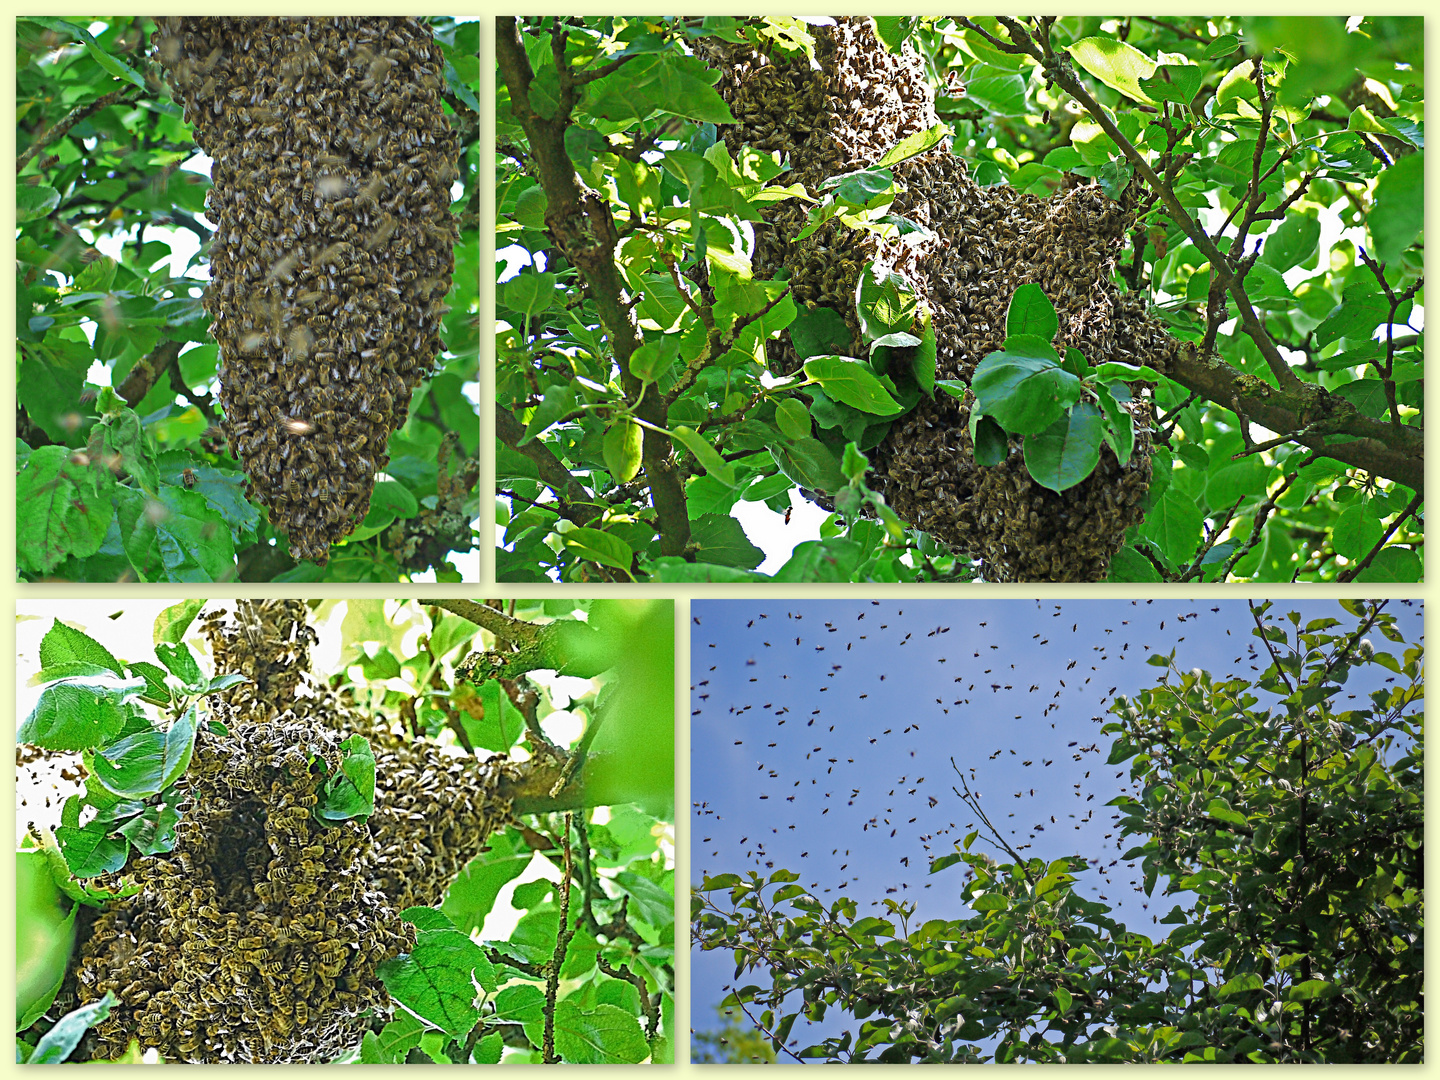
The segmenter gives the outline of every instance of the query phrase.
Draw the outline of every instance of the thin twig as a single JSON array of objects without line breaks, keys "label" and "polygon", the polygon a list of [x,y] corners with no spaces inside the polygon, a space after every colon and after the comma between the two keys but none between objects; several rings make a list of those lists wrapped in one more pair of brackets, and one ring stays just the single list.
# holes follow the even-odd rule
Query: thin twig
[{"label": "thin twig", "polygon": [[573,816],[569,812],[565,816],[565,830],[563,844],[564,874],[560,883],[560,907],[556,946],[546,970],[546,983],[542,1048],[544,1063],[554,1064],[560,1061],[554,1050],[554,1019],[560,972],[569,943],[576,931],[569,924],[570,881],[572,870],[572,852],[570,838]]},{"label": "thin twig", "polygon": [[35,141],[17,158],[16,174],[22,171],[29,161],[43,149],[65,134],[80,121],[109,106],[125,99],[137,91],[137,87],[129,85],[113,91],[89,103],[75,107],[51,128],[36,137]]},{"label": "thin twig", "polygon": [[1341,574],[1337,579],[1342,582],[1352,582],[1357,575],[1370,565],[1404,521],[1415,513],[1423,502],[1423,492],[1417,492],[1405,509],[1385,531],[1380,539],[1361,561]]}]

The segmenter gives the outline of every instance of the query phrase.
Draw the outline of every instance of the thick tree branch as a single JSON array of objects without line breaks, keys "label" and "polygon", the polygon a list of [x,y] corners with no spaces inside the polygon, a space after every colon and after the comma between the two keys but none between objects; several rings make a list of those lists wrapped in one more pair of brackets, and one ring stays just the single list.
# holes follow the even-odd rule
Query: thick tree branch
[{"label": "thick tree branch", "polygon": [[1370,474],[1392,480],[1420,493],[1424,491],[1424,436],[1422,427],[1388,423],[1362,415],[1347,401],[1312,384],[1297,381],[1294,388],[1279,390],[1218,360],[1202,360],[1193,349],[1181,349],[1166,369],[1167,377],[1208,400],[1222,404],[1237,402],[1247,418],[1276,432],[1292,433],[1293,441]]},{"label": "thick tree branch", "polygon": [[642,342],[614,256],[619,235],[607,202],[581,186],[565,146],[565,136],[580,83],[566,61],[562,24],[557,20],[551,46],[559,84],[559,103],[552,116],[543,116],[530,102],[530,89],[534,76],[515,16],[498,17],[495,55],[510,95],[512,112],[529,139],[531,158],[547,197],[546,226],[568,261],[580,271],[615,354],[626,400],[639,403],[634,414],[655,427],[644,430],[641,455],[658,519],[662,555],[684,555],[690,539],[689,517],[681,479],[672,464],[670,439],[662,433],[666,425],[665,402],[656,394],[641,400],[642,381],[630,373],[630,359]]},{"label": "thick tree branch", "polygon": [[425,602],[457,615],[491,632],[496,637],[497,651],[473,653],[458,667],[457,676],[476,683],[491,679],[512,679],[536,669],[555,670],[562,674],[585,678],[593,677],[613,664],[613,657],[598,633],[584,622],[567,618],[542,625],[514,618],[483,603],[460,599],[433,599]]}]

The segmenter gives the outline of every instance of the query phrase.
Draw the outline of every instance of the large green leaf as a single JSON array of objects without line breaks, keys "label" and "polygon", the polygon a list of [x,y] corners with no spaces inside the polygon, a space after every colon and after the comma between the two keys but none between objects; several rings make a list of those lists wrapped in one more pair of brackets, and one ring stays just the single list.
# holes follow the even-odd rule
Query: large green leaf
[{"label": "large green leaf", "polygon": [[899,413],[903,408],[888,392],[868,365],[858,359],[836,356],[823,356],[804,361],[803,370],[807,377],[818,384],[830,398],[871,414],[887,416]]},{"label": "large green leaf", "polygon": [[971,385],[978,407],[984,415],[992,417],[1006,430],[1015,434],[1034,434],[1048,429],[1067,407],[1078,402],[1081,391],[1081,381],[1060,366],[1058,355],[1045,340],[1030,334],[1007,338],[1004,348],[988,354],[975,370]]},{"label": "large green leaf", "polygon": [[67,557],[86,558],[97,553],[114,517],[111,499],[116,480],[108,469],[93,467],[64,446],[42,446],[33,451],[16,479],[17,516],[16,527],[17,559],[22,569],[37,573],[48,573]]},{"label": "large green leaf", "polygon": [[391,996],[417,1015],[453,1037],[463,1038],[481,1018],[477,1003],[477,981],[483,992],[492,992],[499,987],[495,969],[477,943],[455,929],[429,929],[418,932],[414,952],[383,962],[376,970]]},{"label": "large green leaf", "polygon": [[1058,493],[1078,484],[1093,472],[1099,460],[1103,436],[1103,428],[1099,408],[1091,402],[1081,402],[1044,431],[1026,436],[1024,442],[1024,455],[1027,468],[1038,484]]},{"label": "large green leaf", "polygon": [[638,1021],[633,1014],[613,1005],[600,1005],[592,1010],[584,1010],[570,997],[558,1002],[555,1009],[554,1036],[556,1051],[565,1062],[573,1064],[618,1064],[637,1063],[649,1056],[650,1050]]},{"label": "large green leaf", "polygon": [[1141,80],[1153,77],[1157,65],[1141,51],[1126,43],[1112,37],[1085,37],[1066,48],[1076,62],[1106,85],[1142,104],[1151,105],[1157,104],[1141,86]]},{"label": "large green leaf", "polygon": [[1374,202],[1367,224],[1374,243],[1376,258],[1383,263],[1394,263],[1415,240],[1424,223],[1424,179],[1423,150],[1402,157],[1382,172],[1376,184]]},{"label": "large green leaf", "polygon": [[138,696],[146,691],[147,684],[144,678],[123,679],[110,674],[65,679],[47,686],[42,690],[38,702],[17,730],[17,743],[30,743],[54,750],[71,751],[88,749],[108,742],[123,728],[127,714],[121,704],[131,696]]},{"label": "large green leaf", "polygon": [[712,514],[700,517],[692,523],[691,536],[692,542],[698,546],[696,556],[700,561],[749,570],[758,566],[764,561],[765,553],[749,541],[740,522],[729,515]]}]

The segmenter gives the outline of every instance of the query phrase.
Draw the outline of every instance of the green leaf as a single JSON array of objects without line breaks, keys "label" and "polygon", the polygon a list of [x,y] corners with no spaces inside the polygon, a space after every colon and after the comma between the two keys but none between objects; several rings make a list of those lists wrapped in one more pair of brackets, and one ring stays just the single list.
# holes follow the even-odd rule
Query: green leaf
[{"label": "green leaf", "polygon": [[1133,453],[1135,437],[1134,420],[1132,414],[1121,406],[1107,387],[1103,384],[1095,386],[1095,392],[1106,421],[1104,436],[1121,467],[1127,465]]},{"label": "green leaf", "polygon": [[976,912],[1000,911],[1008,909],[1010,905],[1006,896],[1000,893],[987,893],[972,901],[970,905]]},{"label": "green leaf", "polygon": [[114,676],[92,676],[66,679],[44,687],[36,704],[17,731],[17,743],[28,743],[54,750],[78,751],[101,745],[114,738],[124,726],[126,714],[121,705],[127,698],[145,692],[147,685],[143,678],[124,679]]},{"label": "green leaf", "polygon": [[852,344],[851,333],[842,316],[830,307],[818,306],[813,309],[801,312],[789,329],[791,341],[799,358],[804,360],[814,356],[829,355],[847,352]]},{"label": "green leaf", "polygon": [[1098,383],[1107,384],[1118,382],[1157,381],[1162,377],[1156,369],[1143,365],[1135,365],[1114,361],[1108,361],[1102,363],[1095,368],[1093,376]]},{"label": "green leaf", "polygon": [[62,446],[44,446],[33,450],[16,480],[17,515],[16,522],[17,559],[21,568],[34,573],[50,573],[65,557],[87,558],[98,552],[114,517],[112,498],[115,480],[111,471],[72,460],[72,451]]},{"label": "green leaf", "polygon": [[1220,986],[1216,992],[1218,997],[1222,998],[1231,996],[1237,993],[1244,993],[1263,989],[1264,984],[1259,975],[1253,972],[1248,972],[1235,976]]},{"label": "green leaf", "polygon": [[1317,214],[1305,213],[1291,213],[1265,240],[1260,262],[1281,273],[1308,261],[1315,252],[1321,235],[1321,226]]},{"label": "green leaf", "polygon": [[1153,76],[1140,78],[1139,83],[1140,89],[1156,102],[1170,101],[1187,107],[1193,100],[1203,80],[1203,71],[1200,67],[1189,64],[1162,64],[1157,67]]},{"label": "green leaf", "polygon": [[1052,303],[1038,284],[1028,283],[1017,288],[1012,296],[1007,313],[1006,330],[1007,338],[1016,335],[1033,335],[1048,343],[1053,340],[1059,329],[1058,317]]},{"label": "green leaf", "polygon": [[56,668],[67,663],[80,663],[106,669],[121,677],[125,675],[124,667],[108,650],[96,640],[56,619],[42,640],[39,651],[42,671]]},{"label": "green leaf", "polygon": [[1194,555],[1200,544],[1203,516],[1193,500],[1172,486],[1166,490],[1162,498],[1151,508],[1141,529],[1142,535],[1153,541],[1172,562],[1178,565],[1186,564]]},{"label": "green leaf", "polygon": [[1206,814],[1218,820],[1233,824],[1244,826],[1247,822],[1246,817],[1232,808],[1230,804],[1223,799],[1217,797],[1211,800],[1206,809]]},{"label": "green leaf", "polygon": [[1341,303],[1314,331],[1315,346],[1322,348],[1343,337],[1354,339],[1368,338],[1389,312],[1388,301],[1379,293],[1373,280],[1359,279],[1346,285]]},{"label": "green leaf", "polygon": [[1333,998],[1342,994],[1342,988],[1334,982],[1320,979],[1309,979],[1296,984],[1289,988],[1286,994],[1286,999],[1290,1001],[1302,1001]]},{"label": "green leaf", "polygon": [[874,164],[873,168],[887,168],[932,149],[953,132],[949,125],[941,123],[922,131],[914,133],[902,139]]},{"label": "green leaf", "polygon": [[175,645],[161,642],[155,645],[156,656],[171,673],[177,677],[186,693],[203,693],[208,689],[209,681],[200,668],[198,662],[189,647],[182,643]]},{"label": "green leaf", "polygon": [[106,1019],[117,1000],[113,992],[107,991],[102,999],[79,1007],[64,1015],[39,1041],[26,1062],[32,1064],[53,1064],[65,1062],[88,1030]]},{"label": "green leaf", "polygon": [[603,444],[603,454],[607,470],[618,483],[628,483],[639,471],[642,453],[642,432],[640,426],[628,417],[614,423],[606,433]]},{"label": "green leaf", "polygon": [[697,546],[696,557],[699,561],[750,570],[758,566],[765,560],[765,553],[749,541],[740,522],[731,516],[719,514],[710,514],[699,517],[692,522],[691,539]]},{"label": "green leaf", "polygon": [[1367,224],[1375,249],[1375,257],[1382,263],[1395,263],[1404,251],[1414,243],[1424,223],[1424,175],[1423,150],[1402,157],[1382,171],[1376,185],[1373,206]]},{"label": "green leaf", "polygon": [[[570,383],[557,383],[547,388],[540,404],[536,407],[520,441],[521,446],[538,436],[562,418],[574,410],[576,402],[575,390]],[[638,356],[645,346],[634,355]]]},{"label": "green leaf", "polygon": [[977,407],[972,409],[970,419],[970,427],[976,463],[983,467],[994,467],[1004,461],[1009,452],[1009,440],[1004,430],[993,418],[983,415]]},{"label": "green leaf", "polygon": [[1081,381],[1060,366],[1058,356],[1046,341],[1036,336],[1022,335],[1006,339],[1005,348],[988,354],[975,370],[971,384],[977,406],[985,416],[993,417],[1006,431],[1017,434],[1030,434],[1044,431],[1057,421],[1067,407],[1078,402],[1081,391]]},{"label": "green leaf", "polygon": [[495,969],[476,942],[456,929],[420,930],[413,952],[387,961],[378,966],[376,971],[392,997],[420,1017],[453,1037],[463,1038],[480,1019],[480,1011],[475,1002],[477,994],[473,979],[488,993],[499,987]]},{"label": "green leaf", "polygon": [[1381,551],[1368,567],[1358,573],[1355,580],[1362,583],[1381,582],[1414,583],[1420,581],[1423,571],[1423,565],[1420,558],[1415,551],[1405,548],[1391,546]]},{"label": "green leaf", "polygon": [[847,480],[836,458],[824,444],[812,437],[791,441],[776,443],[770,449],[780,470],[796,484],[808,489],[826,493],[833,493],[846,486]]},{"label": "green leaf", "polygon": [[472,859],[448,889],[441,910],[449,917],[456,929],[467,934],[481,927],[504,886],[522,874],[531,861],[532,852],[519,838],[514,829],[506,829],[492,835],[487,842],[488,850]]},{"label": "green leaf", "polygon": [[211,507],[205,497],[196,491],[164,485],[156,498],[128,488],[119,489],[119,525],[126,555],[141,581],[209,582],[219,580],[234,573],[234,546],[233,535],[223,516]]},{"label": "green leaf", "polygon": [[632,871],[625,870],[618,873],[613,880],[631,897],[632,907],[644,921],[660,930],[674,924],[675,898],[660,885]]},{"label": "green leaf", "polygon": [[1384,531],[1384,525],[1369,499],[1362,499],[1347,506],[1340,514],[1333,527],[1332,544],[1336,553],[1352,561],[1360,560],[1379,542]]},{"label": "green leaf", "polygon": [[166,732],[148,730],[135,733],[97,750],[92,759],[92,768],[98,781],[110,792],[123,798],[140,799],[158,793],[176,781],[189,765],[197,726],[196,708],[192,705]]},{"label": "green leaf", "polygon": [[812,431],[810,413],[803,403],[795,398],[785,398],[776,406],[776,424],[788,439],[797,440],[810,436]]},{"label": "green leaf", "polygon": [[461,720],[473,746],[499,753],[507,753],[519,738],[524,729],[524,719],[497,680],[486,680],[475,689],[479,698],[483,715],[478,721],[462,711]]},{"label": "green leaf", "polygon": [[873,340],[892,332],[913,330],[918,310],[919,302],[907,280],[898,274],[887,270],[883,263],[875,262],[864,267],[857,284],[856,311],[860,319],[862,333],[869,339]]},{"label": "green leaf", "polygon": [[399,1010],[394,1020],[384,1026],[380,1032],[366,1031],[361,1044],[361,1063],[372,1064],[403,1063],[409,1051],[419,1046],[420,1039],[426,1029],[421,1021],[408,1013]]},{"label": "green leaf", "polygon": [[1099,460],[1104,428],[1098,406],[1089,402],[1081,402],[1044,431],[1026,436],[1024,442],[1024,457],[1028,471],[1040,485],[1058,493],[1078,484],[1093,472]]},{"label": "green leaf", "polygon": [[164,609],[156,618],[153,631],[153,643],[157,645],[164,643],[176,645],[182,643],[188,629],[207,601],[203,599],[183,600]]},{"label": "green leaf", "polygon": [[1106,85],[1140,103],[1151,105],[1157,104],[1142,88],[1140,81],[1154,76],[1157,65],[1143,53],[1128,44],[1109,37],[1086,37],[1067,47],[1075,62]]},{"label": "green leaf", "polygon": [[731,487],[736,486],[737,480],[733,466],[725,461],[709,441],[689,427],[681,425],[672,429],[671,435],[691,452],[710,475]]},{"label": "green leaf", "polygon": [[340,770],[329,775],[313,815],[322,822],[333,823],[354,818],[367,819],[374,812],[375,770],[375,758],[364,736],[357,734],[348,737],[340,744],[343,755]]},{"label": "green leaf", "polygon": [[1204,59],[1214,59],[1228,55],[1240,47],[1240,38],[1234,34],[1225,34],[1218,37],[1207,46],[1202,54]]},{"label": "green leaf", "polygon": [[607,532],[586,527],[570,529],[561,535],[564,547],[580,558],[616,568],[629,573],[634,555],[633,551],[625,541]]},{"label": "green leaf", "polygon": [[589,1011],[583,1009],[570,997],[557,1002],[554,1020],[554,1039],[556,1052],[568,1064],[583,1064],[638,1063],[649,1056],[650,1050],[638,1021],[634,1015],[614,1005],[600,1005]]},{"label": "green leaf", "polygon": [[111,839],[106,836],[106,826],[95,820],[82,829],[65,826],[57,827],[54,832],[56,840],[60,845],[70,871],[78,880],[120,871],[126,864],[129,852],[128,841]]},{"label": "green leaf", "polygon": [[1256,497],[1265,494],[1273,470],[1260,455],[1252,455],[1213,471],[1208,478],[1205,491],[1206,504],[1214,510],[1228,509],[1243,497]]},{"label": "green leaf", "polygon": [[1385,394],[1383,381],[1379,379],[1367,378],[1354,380],[1337,387],[1333,392],[1337,395],[1351,402],[1361,414],[1378,419],[1384,417],[1388,411],[1388,400]]}]

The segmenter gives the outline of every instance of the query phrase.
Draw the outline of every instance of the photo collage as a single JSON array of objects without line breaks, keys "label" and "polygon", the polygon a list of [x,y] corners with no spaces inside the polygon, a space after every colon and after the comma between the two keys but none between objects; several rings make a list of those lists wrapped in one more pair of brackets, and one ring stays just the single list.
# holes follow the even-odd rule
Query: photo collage
[{"label": "photo collage", "polygon": [[855,1063],[1423,1063],[1424,1057],[1424,15],[355,15],[316,15],[16,16],[14,608],[16,1063],[704,1065]]}]

